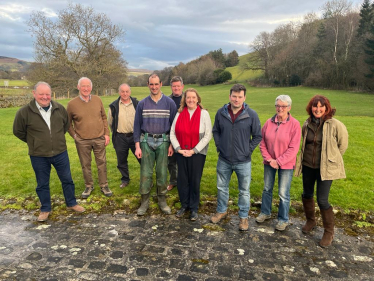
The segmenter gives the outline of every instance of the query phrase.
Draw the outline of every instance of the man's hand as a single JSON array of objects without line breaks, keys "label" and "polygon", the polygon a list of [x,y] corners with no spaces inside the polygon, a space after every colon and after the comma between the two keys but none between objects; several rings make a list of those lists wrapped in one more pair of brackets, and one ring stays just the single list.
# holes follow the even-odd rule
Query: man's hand
[{"label": "man's hand", "polygon": [[104,135],[105,139],[105,146],[107,146],[110,142],[110,137],[108,135]]},{"label": "man's hand", "polygon": [[143,158],[142,157],[142,153],[139,142],[136,142],[135,145],[136,150],[135,151],[135,156],[139,159]]},{"label": "man's hand", "polygon": [[170,144],[168,150],[168,156],[172,156],[174,152],[172,145],[173,144]]}]

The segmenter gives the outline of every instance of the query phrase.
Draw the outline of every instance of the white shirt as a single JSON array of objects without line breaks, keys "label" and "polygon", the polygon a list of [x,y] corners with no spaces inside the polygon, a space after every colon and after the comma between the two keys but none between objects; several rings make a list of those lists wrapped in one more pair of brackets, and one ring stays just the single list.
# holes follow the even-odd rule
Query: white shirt
[{"label": "white shirt", "polygon": [[51,102],[48,111],[46,111],[39,105],[37,101],[35,101],[36,105],[39,110],[39,111],[47,125],[49,129],[50,130],[51,130],[50,127],[50,121],[52,106]]}]

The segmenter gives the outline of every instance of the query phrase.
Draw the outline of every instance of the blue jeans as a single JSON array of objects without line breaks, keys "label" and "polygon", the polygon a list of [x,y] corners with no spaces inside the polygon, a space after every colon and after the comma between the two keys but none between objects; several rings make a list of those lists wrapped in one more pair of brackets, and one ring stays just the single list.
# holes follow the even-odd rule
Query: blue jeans
[{"label": "blue jeans", "polygon": [[278,171],[278,192],[280,200],[278,212],[278,222],[289,222],[290,194],[290,189],[291,183],[293,176],[293,169],[275,169],[268,165],[264,165],[264,188],[262,198],[261,213],[268,215],[271,215],[272,204],[273,190],[275,179],[276,172]]},{"label": "blue jeans", "polygon": [[238,164],[230,164],[218,158],[217,167],[217,187],[218,191],[217,198],[217,213],[225,213],[227,210],[227,206],[229,198],[229,184],[232,174],[235,170],[238,180],[239,196],[238,200],[239,214],[239,218],[248,218],[248,214],[250,206],[250,192],[251,170],[251,162],[247,162]]},{"label": "blue jeans", "polygon": [[41,212],[50,212],[51,210],[50,187],[49,183],[50,179],[51,165],[53,165],[61,182],[65,199],[66,205],[70,207],[77,205],[75,194],[75,186],[71,176],[70,165],[67,151],[66,151],[52,157],[44,157],[30,156],[31,161],[35,174],[37,182],[36,192],[39,198],[41,205]]}]

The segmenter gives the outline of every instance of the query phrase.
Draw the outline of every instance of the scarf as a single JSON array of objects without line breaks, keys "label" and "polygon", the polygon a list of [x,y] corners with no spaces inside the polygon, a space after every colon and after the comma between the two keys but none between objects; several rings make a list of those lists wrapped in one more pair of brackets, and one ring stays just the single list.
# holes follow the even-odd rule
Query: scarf
[{"label": "scarf", "polygon": [[201,110],[199,105],[197,107],[190,119],[190,114],[186,106],[183,110],[179,115],[176,123],[175,130],[176,136],[182,150],[190,150],[194,148],[198,144],[199,140],[199,132],[200,126]]}]

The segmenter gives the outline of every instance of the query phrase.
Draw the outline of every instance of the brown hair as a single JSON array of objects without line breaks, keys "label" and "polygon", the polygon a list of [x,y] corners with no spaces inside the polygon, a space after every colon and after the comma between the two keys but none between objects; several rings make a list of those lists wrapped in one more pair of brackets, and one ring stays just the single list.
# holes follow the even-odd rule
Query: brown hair
[{"label": "brown hair", "polygon": [[235,84],[235,86],[234,84],[230,90],[230,97],[232,93],[233,92],[239,92],[244,91],[244,96],[246,96],[246,89],[244,85],[240,84]]},{"label": "brown hair", "polygon": [[312,108],[317,106],[318,102],[320,102],[322,106],[325,106],[326,110],[325,109],[325,113],[322,117],[322,120],[326,121],[324,120],[330,119],[335,115],[336,109],[331,107],[330,101],[325,96],[319,95],[315,95],[309,102],[306,108],[307,113],[308,113],[311,118],[313,117]]},{"label": "brown hair", "polygon": [[157,73],[153,73],[149,75],[147,83],[149,86],[149,82],[150,78],[158,78],[159,79],[159,83],[161,84],[161,80],[158,74]]},{"label": "brown hair", "polygon": [[204,109],[204,108],[201,103],[201,98],[198,93],[196,89],[192,88],[189,88],[183,93],[180,105],[180,109],[179,107],[178,111],[180,114],[187,105],[186,102],[186,96],[187,92],[194,92],[196,94],[198,102],[197,101],[197,105],[202,109]]}]

